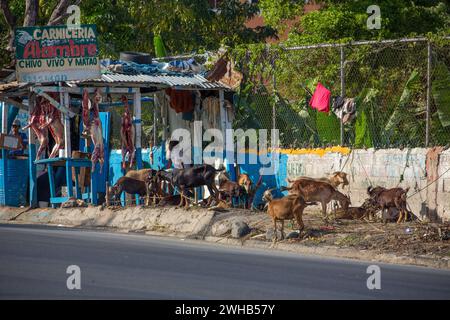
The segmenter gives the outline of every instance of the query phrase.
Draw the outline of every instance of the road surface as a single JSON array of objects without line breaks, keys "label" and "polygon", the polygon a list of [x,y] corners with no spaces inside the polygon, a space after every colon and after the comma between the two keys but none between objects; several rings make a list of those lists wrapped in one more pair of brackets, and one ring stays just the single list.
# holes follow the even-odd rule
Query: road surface
[{"label": "road surface", "polygon": [[[367,267],[373,263],[306,256],[272,250],[261,250],[242,247],[230,247],[195,241],[131,234],[122,234],[99,231],[38,226],[0,225],[0,299],[50,299],[109,298],[144,299],[380,299],[450,299],[450,271],[395,265],[379,264],[381,272],[381,290],[368,290],[367,285]],[[70,265],[79,265],[81,289],[68,290],[66,282],[70,274],[65,273]]]}]

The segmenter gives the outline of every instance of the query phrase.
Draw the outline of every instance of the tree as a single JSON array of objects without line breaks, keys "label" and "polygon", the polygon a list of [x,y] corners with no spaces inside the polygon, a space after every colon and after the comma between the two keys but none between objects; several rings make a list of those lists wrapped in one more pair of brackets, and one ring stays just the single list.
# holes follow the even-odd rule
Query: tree
[{"label": "tree", "polygon": [[[51,1],[46,2],[43,6],[46,7],[53,5],[53,9],[48,17],[44,16],[39,20],[39,13],[40,5],[39,0],[25,0],[25,6],[23,9],[23,1],[11,0],[0,0],[0,6],[4,19],[3,23],[5,23],[9,31],[6,37],[7,39],[7,45],[5,49],[10,52],[14,52],[14,29],[21,25],[25,27],[28,27],[36,25],[46,19],[46,24],[53,25],[61,23],[64,19],[68,17],[67,10],[68,7],[73,4],[79,4],[82,0],[67,0]],[[21,9],[23,13],[21,14]]]},{"label": "tree", "polygon": [[266,38],[276,34],[275,29],[269,26],[252,29],[245,26],[245,22],[259,12],[257,4],[231,0],[221,1],[218,12],[211,11],[208,0],[115,0],[109,1],[87,0],[27,0],[25,7],[22,0],[0,0],[0,7],[5,19],[0,19],[0,36],[7,39],[8,46],[2,41],[0,48],[3,52],[3,62],[11,58],[4,53],[12,51],[13,32],[14,26],[25,25],[47,25],[64,24],[67,7],[71,4],[80,4],[81,12],[81,23],[97,24],[100,52],[101,56],[116,58],[121,51],[140,51],[154,53],[153,39],[155,35],[160,35],[165,43],[168,53],[172,55],[209,50],[216,50],[222,45],[234,46],[243,43],[264,42]]},{"label": "tree", "polygon": [[288,45],[294,45],[355,40],[382,39],[391,39],[409,36],[424,35],[429,32],[436,33],[441,32],[450,33],[450,5],[443,1],[435,0],[381,0],[376,2],[381,11],[381,29],[368,30],[367,25],[367,19],[369,15],[366,11],[369,6],[375,4],[372,0],[322,0],[322,6],[319,10],[303,13],[304,1],[284,0],[277,1],[265,0],[259,0],[263,16],[267,22],[278,30],[282,30],[285,20],[300,16],[299,20],[289,32]]}]

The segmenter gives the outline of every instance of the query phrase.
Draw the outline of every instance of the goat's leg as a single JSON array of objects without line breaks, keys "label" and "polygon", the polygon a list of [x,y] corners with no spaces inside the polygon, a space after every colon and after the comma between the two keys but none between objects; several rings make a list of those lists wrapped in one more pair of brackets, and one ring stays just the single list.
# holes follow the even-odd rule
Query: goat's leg
[{"label": "goat's leg", "polygon": [[178,207],[182,207],[183,205],[184,198],[183,195],[183,189],[180,188],[180,202],[178,206]]},{"label": "goat's leg", "polygon": [[323,218],[326,222],[327,220],[327,203],[324,201],[320,202],[322,203],[322,210]]},{"label": "goat's leg", "polygon": [[[303,209],[301,208],[294,208],[293,212],[298,212],[297,213],[295,213],[295,217],[297,221],[299,228],[300,233],[304,228],[304,224],[302,219]],[[301,211],[299,212],[297,211]]]},{"label": "goat's leg", "polygon": [[277,237],[277,229],[276,218],[273,218],[274,230],[274,237],[275,235],[274,240],[274,242],[276,242],[278,238]]},{"label": "goat's leg", "polygon": [[281,219],[281,239],[284,240],[284,219]]},{"label": "goat's leg", "polygon": [[402,221],[403,223],[403,209],[398,209],[399,213],[398,219],[397,220],[397,224],[401,223]]}]

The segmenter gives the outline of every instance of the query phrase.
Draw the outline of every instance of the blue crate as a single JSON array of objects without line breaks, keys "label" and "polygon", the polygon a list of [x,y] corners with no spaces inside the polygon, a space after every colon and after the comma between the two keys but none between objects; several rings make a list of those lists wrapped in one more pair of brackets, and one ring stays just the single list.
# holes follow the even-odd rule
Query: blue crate
[{"label": "blue crate", "polygon": [[[6,174],[5,174],[3,165],[0,165],[0,206],[11,206],[18,207],[27,205],[27,187],[29,174],[28,167],[28,159],[7,159],[6,168]],[[0,161],[4,161],[1,158]]]}]

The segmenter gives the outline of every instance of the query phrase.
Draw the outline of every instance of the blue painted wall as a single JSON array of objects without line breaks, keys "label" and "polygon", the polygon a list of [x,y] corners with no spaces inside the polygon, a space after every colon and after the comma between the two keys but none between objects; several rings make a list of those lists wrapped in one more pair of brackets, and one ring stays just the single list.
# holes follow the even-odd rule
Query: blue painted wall
[{"label": "blue painted wall", "polygon": [[[262,203],[262,195],[265,190],[271,188],[279,188],[287,185],[286,179],[287,177],[287,155],[281,154],[279,158],[279,165],[278,169],[274,175],[267,175],[263,176],[262,183],[257,192],[254,199],[254,206]],[[164,168],[166,163],[165,158],[165,150],[164,144],[153,148],[153,162],[150,161],[150,149],[142,149],[142,155],[144,163],[144,167],[148,168],[149,167],[156,170],[160,168]],[[111,186],[123,175],[121,167],[121,161],[122,159],[120,150],[111,150],[109,157],[109,182]],[[258,180],[260,175],[259,171],[262,166],[260,162],[256,164],[249,164],[249,154],[242,154],[245,158],[245,163],[247,164],[240,165],[240,172],[248,174],[255,184]],[[282,193],[274,190],[273,195],[276,197],[282,197]]]}]

